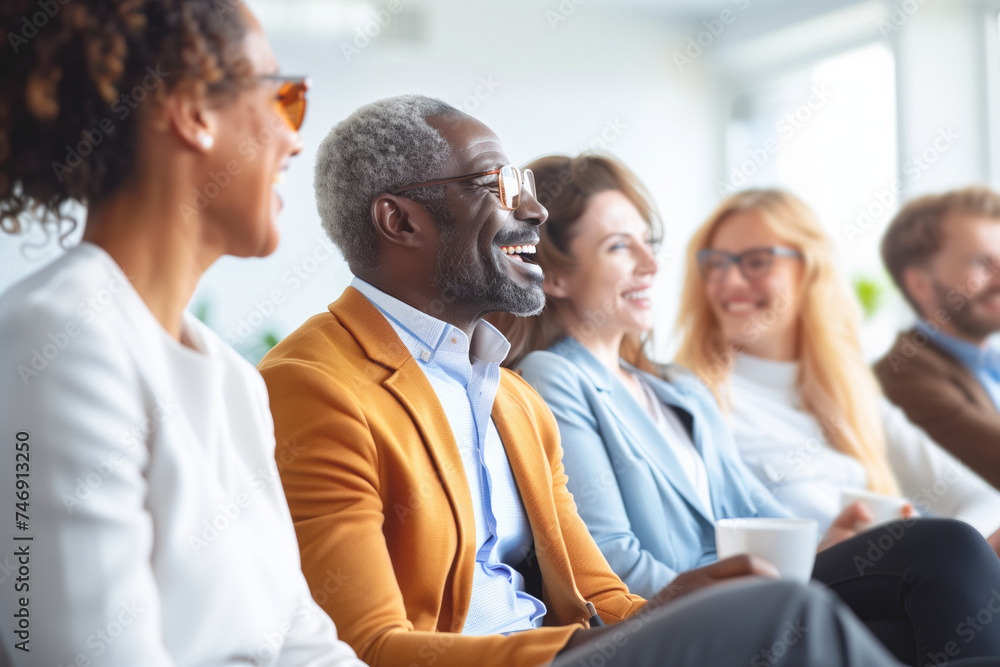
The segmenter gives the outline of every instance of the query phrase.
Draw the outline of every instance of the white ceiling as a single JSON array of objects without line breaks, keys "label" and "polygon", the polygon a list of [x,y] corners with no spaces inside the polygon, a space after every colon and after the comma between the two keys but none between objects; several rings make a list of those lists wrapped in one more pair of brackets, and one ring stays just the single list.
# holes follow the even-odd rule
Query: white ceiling
[{"label": "white ceiling", "polygon": [[[746,0],[695,0],[587,0],[587,2],[609,6],[634,7],[656,13],[695,16],[714,14],[726,8],[742,5],[746,6]],[[788,0],[749,0],[758,11],[767,11],[788,4]]]},{"label": "white ceiling", "polygon": [[[590,8],[607,12],[637,15],[685,29],[700,26],[704,21],[715,19],[727,8],[742,17],[738,27],[730,31],[741,40],[750,39],[779,28],[804,22],[835,11],[882,0],[727,0],[544,0],[545,10],[559,12],[568,5],[571,10]],[[280,32],[316,32],[326,34],[353,30],[357,25],[371,20],[388,6],[388,0],[248,0],[249,4],[269,30]],[[466,4],[470,0],[403,0],[402,4],[412,14],[449,10],[453,6]],[[538,19],[539,0],[507,0],[510,11]]]},{"label": "white ceiling", "polygon": [[[805,13],[818,14],[856,4],[863,0],[810,0],[806,2],[799,0],[583,0],[609,9],[616,8],[633,10],[660,16],[667,19],[695,21],[715,16],[727,8],[743,10],[760,17],[769,16],[773,17],[787,12],[799,15]],[[563,0],[581,4],[578,0]]]}]

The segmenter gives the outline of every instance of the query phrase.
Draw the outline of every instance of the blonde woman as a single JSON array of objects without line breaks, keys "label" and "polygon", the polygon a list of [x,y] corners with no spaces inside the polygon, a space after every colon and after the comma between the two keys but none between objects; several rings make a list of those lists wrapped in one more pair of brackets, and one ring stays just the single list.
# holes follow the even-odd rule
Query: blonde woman
[{"label": "blonde woman", "polygon": [[731,429],[743,459],[765,485],[796,514],[829,524],[839,512],[841,489],[860,487],[877,493],[908,498],[922,513],[965,520],[986,536],[995,551],[1000,545],[1000,494],[935,443],[885,399],[859,348],[857,306],[833,266],[834,251],[811,210],[799,198],[779,190],[752,190],[733,195],[719,206],[690,240],[678,326],[683,338],[676,360],[696,373],[728,413]]}]

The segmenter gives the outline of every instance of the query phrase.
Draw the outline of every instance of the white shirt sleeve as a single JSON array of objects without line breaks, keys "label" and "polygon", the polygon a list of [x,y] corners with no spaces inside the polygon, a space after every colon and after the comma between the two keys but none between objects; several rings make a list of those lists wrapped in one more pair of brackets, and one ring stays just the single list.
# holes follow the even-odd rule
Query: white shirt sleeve
[{"label": "white shirt sleeve", "polygon": [[902,492],[921,513],[964,520],[988,538],[1000,527],[1000,493],[957,459],[938,445],[922,430],[908,420],[903,412],[887,400],[883,399],[881,409],[885,430],[890,463],[900,484]]},{"label": "white shirt sleeve", "polygon": [[[28,545],[27,572],[22,580],[4,581],[0,603],[1,624],[12,665],[100,664],[108,667],[167,666],[174,664],[164,646],[160,614],[160,596],[151,567],[153,522],[146,505],[147,487],[143,471],[149,459],[145,447],[121,447],[121,435],[147,418],[130,359],[94,327],[84,326],[76,336],[60,338],[67,324],[66,311],[39,303],[0,323],[0,337],[5,349],[0,377],[0,423],[4,429],[0,481],[0,506],[9,516],[0,535],[4,554],[11,553],[11,544]],[[27,528],[15,529],[13,518],[16,494],[14,438],[17,432],[28,433]],[[12,618],[26,600],[30,616],[30,653],[10,647]],[[12,537],[31,537],[32,541],[12,542]],[[36,350],[44,355],[30,365]]]},{"label": "white shirt sleeve", "polygon": [[[189,333],[209,345],[205,354],[178,345],[163,332],[134,292],[123,284],[97,313],[76,306],[114,273],[86,246],[59,265],[57,277],[0,302],[0,417],[4,446],[0,448],[0,507],[8,517],[0,525],[0,666],[85,665],[108,667],[257,664],[272,667],[361,667],[351,648],[338,640],[333,623],[313,602],[299,564],[298,548],[274,459],[273,431],[263,379],[219,340],[196,326]],[[194,538],[209,542],[193,549]]]},{"label": "white shirt sleeve", "polygon": [[342,641],[338,641],[334,623],[312,598],[302,577],[302,586],[303,594],[299,605],[294,612],[275,667],[365,667],[365,663],[358,659],[352,648]]}]

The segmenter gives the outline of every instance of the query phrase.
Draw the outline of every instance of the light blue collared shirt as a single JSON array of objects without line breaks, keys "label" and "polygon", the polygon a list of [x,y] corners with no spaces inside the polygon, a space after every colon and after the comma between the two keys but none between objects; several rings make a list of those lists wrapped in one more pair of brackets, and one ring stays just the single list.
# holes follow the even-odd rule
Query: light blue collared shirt
[{"label": "light blue collared shirt", "polygon": [[990,397],[995,407],[1000,411],[1000,346],[997,342],[988,340],[984,347],[980,347],[942,332],[943,331],[921,319],[915,327],[928,336],[934,343],[938,345],[968,368],[980,383]]},{"label": "light blue collared shirt", "polygon": [[479,635],[512,632],[540,627],[547,608],[540,600],[526,593],[524,578],[513,568],[525,559],[533,543],[530,527],[504,448],[491,416],[500,381],[500,365],[511,346],[495,327],[482,320],[477,324],[470,341],[463,331],[412,307],[356,277],[350,285],[362,293],[386,318],[424,372],[445,411],[458,446],[473,500],[476,530],[476,568],[474,572],[472,600],[462,634]]}]

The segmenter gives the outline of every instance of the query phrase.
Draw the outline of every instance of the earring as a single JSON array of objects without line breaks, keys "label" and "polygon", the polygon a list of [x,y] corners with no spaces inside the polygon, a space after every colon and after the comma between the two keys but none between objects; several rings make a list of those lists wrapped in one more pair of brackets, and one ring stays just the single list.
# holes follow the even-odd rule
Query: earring
[{"label": "earring", "polygon": [[214,137],[206,132],[199,132],[198,137],[198,141],[203,149],[208,150],[212,148],[214,144]]}]

